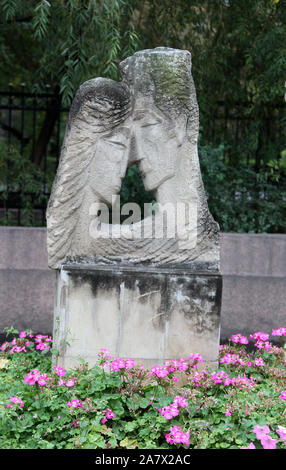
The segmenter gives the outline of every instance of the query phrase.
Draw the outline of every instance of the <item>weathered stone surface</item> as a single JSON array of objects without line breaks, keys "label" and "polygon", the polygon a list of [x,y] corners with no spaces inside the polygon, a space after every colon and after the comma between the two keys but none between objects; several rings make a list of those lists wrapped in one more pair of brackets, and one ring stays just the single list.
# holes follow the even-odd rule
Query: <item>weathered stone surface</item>
[{"label": "weathered stone surface", "polygon": [[[200,172],[197,148],[199,121],[197,100],[191,72],[191,54],[187,51],[165,48],[157,48],[138,52],[121,63],[122,82],[118,83],[108,79],[98,78],[87,81],[80,87],[71,109],[58,170],[47,212],[49,266],[58,269],[65,262],[113,264],[139,264],[146,263],[159,266],[181,263],[193,269],[219,271],[219,241],[218,226],[209,213]],[[158,212],[132,224],[121,226],[114,224],[102,223],[102,213],[97,216],[102,204],[112,204],[112,196],[118,195],[127,166],[137,161],[147,190],[155,192],[158,206]],[[173,235],[167,232],[173,216],[175,231]],[[168,210],[167,224],[164,221],[164,214],[171,205],[176,211]],[[162,234],[154,237],[154,231]]]},{"label": "weathered stone surface", "polygon": [[72,367],[77,364],[80,357],[84,358],[91,367],[96,361],[100,348],[106,348],[110,350],[113,357],[132,358],[146,367],[163,362],[168,359],[180,358],[192,353],[200,353],[206,362],[215,364],[218,353],[221,294],[221,278],[218,274],[191,273],[180,268],[170,270],[137,267],[133,268],[122,267],[116,270],[112,267],[105,267],[93,265],[65,266],[58,275],[58,286],[55,315],[55,345],[60,351],[58,364],[65,367]]}]

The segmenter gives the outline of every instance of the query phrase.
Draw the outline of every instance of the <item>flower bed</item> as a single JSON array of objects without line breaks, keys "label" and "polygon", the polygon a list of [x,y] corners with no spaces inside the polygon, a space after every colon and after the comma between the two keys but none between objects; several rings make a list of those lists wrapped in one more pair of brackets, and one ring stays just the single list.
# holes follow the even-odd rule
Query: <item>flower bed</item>
[{"label": "flower bed", "polygon": [[[272,335],[281,339],[281,347],[271,344],[269,336],[262,332],[256,332],[248,338],[240,334],[233,335],[227,344],[221,346],[218,370],[203,369],[203,358],[198,354],[191,354],[179,360],[173,360],[146,370],[132,359],[112,358],[108,350],[103,349],[99,352],[97,364],[90,369],[82,362],[78,368],[66,370],[58,366],[52,366],[52,356],[58,354],[52,347],[52,338],[45,335],[35,335],[30,331],[17,332],[13,329],[14,339],[3,343],[0,349],[0,448],[53,449],[70,448],[129,449],[163,449],[182,448],[205,449],[219,448],[264,449],[286,448],[286,358],[284,340],[286,328],[279,328],[272,331]],[[253,341],[254,351],[249,352],[246,345]]]}]

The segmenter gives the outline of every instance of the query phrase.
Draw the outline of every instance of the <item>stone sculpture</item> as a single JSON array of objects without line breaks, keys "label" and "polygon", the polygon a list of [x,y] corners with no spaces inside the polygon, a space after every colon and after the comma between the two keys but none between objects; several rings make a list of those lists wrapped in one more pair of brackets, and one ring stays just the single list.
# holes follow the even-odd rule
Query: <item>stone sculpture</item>
[{"label": "stone sculpture", "polygon": [[[138,264],[144,262],[160,265],[180,262],[190,266],[194,261],[204,267],[215,266],[218,261],[218,227],[209,212],[201,177],[197,149],[199,120],[197,100],[191,72],[191,53],[163,47],[135,53],[120,64],[123,81],[119,83],[108,79],[98,78],[87,81],[80,88],[73,103],[70,114],[60,162],[47,213],[49,265],[53,268],[59,268],[63,263],[73,261],[110,263],[118,261]],[[119,236],[119,227],[104,227],[96,217],[100,203],[112,204],[112,196],[119,194],[122,180],[128,165],[138,162],[146,190],[155,192],[159,212],[129,226],[121,227]],[[186,210],[182,227],[174,223],[178,233],[165,235],[161,208],[167,208],[169,203],[177,211],[174,217],[179,217],[179,210]],[[102,237],[99,230],[93,231],[100,224]],[[154,226],[158,235],[154,237]]]},{"label": "stone sculpture", "polygon": [[[113,355],[125,358],[132,357],[146,366],[181,357],[193,352],[201,353],[206,362],[214,363],[218,356],[221,292],[222,285],[219,270],[219,228],[209,212],[201,176],[197,148],[199,117],[195,89],[191,73],[191,53],[162,47],[135,53],[120,64],[122,82],[101,78],[92,79],[84,83],[77,93],[71,108],[59,165],[47,211],[48,247],[49,266],[57,271],[57,288],[55,306],[55,343],[60,351],[58,363],[66,367],[76,364],[79,355],[91,364],[95,362],[99,348],[109,348]],[[146,189],[156,194],[157,208],[155,213],[122,225],[110,222],[105,210],[119,193],[127,166],[137,162]],[[68,330],[75,340],[68,349],[65,345]]]}]

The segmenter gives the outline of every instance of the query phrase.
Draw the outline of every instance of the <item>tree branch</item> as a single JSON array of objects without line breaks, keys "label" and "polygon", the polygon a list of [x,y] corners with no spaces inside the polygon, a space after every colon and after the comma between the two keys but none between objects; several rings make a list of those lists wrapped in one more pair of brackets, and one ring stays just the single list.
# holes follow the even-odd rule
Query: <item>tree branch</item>
[{"label": "tree branch", "polygon": [[30,141],[31,137],[29,137],[23,138],[22,133],[16,129],[8,125],[3,122],[0,122],[0,125],[2,129],[10,133],[19,140],[22,141],[23,141],[24,144],[28,143]]}]

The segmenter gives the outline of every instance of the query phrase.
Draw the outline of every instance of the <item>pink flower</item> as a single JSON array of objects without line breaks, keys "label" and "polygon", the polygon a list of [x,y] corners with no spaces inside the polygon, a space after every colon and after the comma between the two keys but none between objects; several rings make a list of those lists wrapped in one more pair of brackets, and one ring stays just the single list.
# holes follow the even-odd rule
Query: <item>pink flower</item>
[{"label": "pink flower", "polygon": [[74,379],[69,379],[65,384],[66,387],[73,387],[75,383]]},{"label": "pink flower", "polygon": [[56,372],[58,376],[62,376],[66,374],[66,370],[61,367],[57,366],[54,366],[54,371]]},{"label": "pink flower", "polygon": [[241,344],[248,344],[248,339],[244,336],[240,334],[235,334],[237,335],[232,335],[230,339],[233,342]]},{"label": "pink flower", "polygon": [[180,396],[176,396],[173,402],[173,406],[174,405],[178,407],[183,407],[183,408],[188,406],[188,402],[185,398]]},{"label": "pink flower", "polygon": [[261,439],[261,443],[264,449],[276,449],[276,446],[277,440],[273,439],[268,435],[264,435]]},{"label": "pink flower", "polygon": [[277,430],[276,431],[277,435],[278,434],[280,438],[280,440],[285,441],[286,439],[286,428],[282,426],[278,426]]},{"label": "pink flower", "polygon": [[178,407],[173,405],[169,405],[171,406],[167,406],[163,407],[160,411],[160,414],[166,418],[168,420],[172,419],[173,417],[178,416],[179,412]]},{"label": "pink flower", "polygon": [[257,358],[256,360],[255,358],[254,365],[257,366],[265,366],[264,362],[262,358]]},{"label": "pink flower", "polygon": [[272,336],[286,336],[286,328],[284,327],[282,327],[278,329],[273,329],[272,332]]},{"label": "pink flower", "polygon": [[255,332],[254,334],[249,336],[250,339],[254,339],[260,341],[265,341],[269,339],[269,335],[265,333],[261,332]]},{"label": "pink flower", "polygon": [[103,357],[109,359],[111,359],[110,351],[108,349],[102,348],[101,348],[99,354],[98,352],[98,356]]},{"label": "pink flower", "polygon": [[192,353],[188,358],[188,359],[191,363],[191,366],[194,368],[198,368],[198,364],[203,362],[203,359],[201,355],[197,353]]},{"label": "pink flower", "polygon": [[67,402],[67,405],[72,408],[78,408],[82,407],[82,402],[79,401],[79,399],[74,399],[69,402]]},{"label": "pink flower", "polygon": [[120,359],[116,359],[110,364],[110,368],[114,371],[117,371],[121,369],[124,369],[126,365],[124,360],[119,358]]},{"label": "pink flower", "polygon": [[[14,397],[10,397],[9,400],[14,404],[19,404],[21,408],[24,407],[24,403],[22,399],[21,399],[17,396],[12,396]],[[6,405],[8,408],[12,406],[11,404],[8,404]]]},{"label": "pink flower", "polygon": [[50,345],[46,344],[53,341],[51,337],[49,337],[46,335],[39,335],[41,334],[37,335],[35,339],[35,343],[37,343],[36,348],[36,350],[48,350],[50,349]]},{"label": "pink flower", "polygon": [[186,432],[188,433],[183,433],[182,429],[178,426],[172,426],[174,427],[170,427],[170,433],[165,435],[165,438],[168,443],[181,443],[187,446],[189,446],[190,442],[189,441],[190,431]]},{"label": "pink flower", "polygon": [[175,442],[174,439],[174,438],[171,434],[171,433],[169,434],[165,434],[166,442],[171,443],[171,444]]},{"label": "pink flower", "polygon": [[44,341],[45,342],[51,342],[53,341],[52,338],[47,336],[48,335],[44,335],[38,334],[40,335],[36,335],[35,341],[36,343],[40,343]]},{"label": "pink flower", "polygon": [[24,382],[30,384],[28,385],[33,385],[37,382],[39,386],[43,386],[47,385],[47,380],[48,382],[49,378],[47,374],[42,374],[37,370],[39,369],[35,369],[28,373],[28,375],[24,378]]},{"label": "pink flower", "polygon": [[30,372],[26,377],[25,375],[24,382],[29,384],[30,385],[34,385],[36,383],[36,379]]},{"label": "pink flower", "polygon": [[157,370],[156,374],[158,378],[164,378],[168,375],[168,371],[164,369],[161,369]]},{"label": "pink flower", "polygon": [[227,409],[225,415],[226,416],[231,416],[231,412]]},{"label": "pink flower", "polygon": [[40,377],[37,382],[38,382],[39,387],[40,386],[44,386],[47,385],[47,382],[45,378],[41,377]]},{"label": "pink flower", "polygon": [[135,367],[135,361],[132,359],[127,359],[126,362],[126,370],[129,370]]},{"label": "pink flower", "polygon": [[106,417],[107,419],[111,419],[115,417],[115,414],[112,410],[108,409],[106,411]]},{"label": "pink flower", "polygon": [[244,361],[242,360],[238,354],[231,354],[229,353],[220,358],[220,363],[232,364],[237,366],[238,365],[244,365]]},{"label": "pink flower", "polygon": [[25,338],[26,336],[26,331],[21,331],[19,334],[19,338]]},{"label": "pink flower", "polygon": [[256,449],[255,445],[251,442],[249,445],[249,446],[241,448],[244,449]]},{"label": "pink flower", "polygon": [[168,374],[168,369],[167,371],[166,366],[153,366],[150,370],[149,374],[152,375],[154,374],[155,375],[159,378],[165,378]]},{"label": "pink flower", "polygon": [[0,349],[2,350],[0,351],[5,351],[8,347],[9,349],[10,343],[6,341],[7,342],[5,342],[2,344]]},{"label": "pink flower", "polygon": [[257,439],[261,440],[264,437],[270,432],[270,428],[267,425],[263,426],[256,425],[253,430],[253,431],[256,435]]},{"label": "pink flower", "polygon": [[269,342],[267,341],[258,340],[255,344],[256,347],[261,350],[265,350],[270,353],[273,353],[273,348]]},{"label": "pink flower", "polygon": [[43,342],[44,343],[41,343],[37,344],[36,348],[37,350],[41,350],[41,351],[46,349],[49,350],[50,348],[51,347],[47,344]]},{"label": "pink flower", "polygon": [[14,346],[14,352],[18,352],[18,353],[22,352],[26,353],[27,352],[25,346]]},{"label": "pink flower", "polygon": [[104,415],[105,416],[101,419],[101,423],[103,424],[107,422],[107,420],[114,418],[116,416],[114,412],[110,409],[106,408],[108,409],[102,411],[102,412]]},{"label": "pink flower", "polygon": [[279,397],[281,399],[285,401],[286,401],[286,390],[284,391],[283,391]]}]

